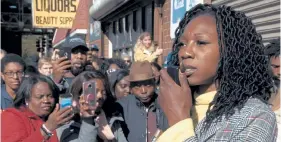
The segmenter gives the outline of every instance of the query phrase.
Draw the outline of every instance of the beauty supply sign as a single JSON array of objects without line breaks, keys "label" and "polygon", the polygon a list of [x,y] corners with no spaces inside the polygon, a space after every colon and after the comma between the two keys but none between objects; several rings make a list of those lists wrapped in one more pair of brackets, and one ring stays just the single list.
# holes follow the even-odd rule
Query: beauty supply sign
[{"label": "beauty supply sign", "polygon": [[32,0],[32,9],[33,27],[38,28],[72,28],[72,25],[75,18],[76,12],[78,8],[79,0]]}]

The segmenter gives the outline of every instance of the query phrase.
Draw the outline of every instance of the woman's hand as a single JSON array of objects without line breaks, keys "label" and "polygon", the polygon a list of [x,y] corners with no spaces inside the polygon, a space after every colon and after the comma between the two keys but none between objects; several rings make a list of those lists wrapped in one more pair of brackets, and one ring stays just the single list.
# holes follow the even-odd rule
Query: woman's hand
[{"label": "woman's hand", "polygon": [[56,104],[56,106],[53,112],[49,115],[48,119],[45,124],[45,126],[46,126],[48,130],[53,131],[59,127],[60,126],[70,121],[74,115],[72,113],[72,108],[70,106],[62,109],[59,108],[59,104]]},{"label": "woman's hand", "polygon": [[179,78],[181,86],[177,85],[169,75],[166,70],[161,70],[160,73],[160,95],[158,96],[159,102],[160,105],[168,119],[169,125],[171,126],[182,120],[187,119],[185,118],[190,118],[190,112],[192,105],[192,96],[190,88],[186,76],[180,72],[179,73]]},{"label": "woman's hand", "polygon": [[156,55],[159,56],[163,53],[163,49],[159,48],[157,48],[155,52]]},{"label": "woman's hand", "polygon": [[88,105],[90,104],[86,102],[85,97],[84,95],[81,95],[79,100],[80,110],[80,116],[86,118],[95,116],[95,111],[97,107],[92,108]]}]

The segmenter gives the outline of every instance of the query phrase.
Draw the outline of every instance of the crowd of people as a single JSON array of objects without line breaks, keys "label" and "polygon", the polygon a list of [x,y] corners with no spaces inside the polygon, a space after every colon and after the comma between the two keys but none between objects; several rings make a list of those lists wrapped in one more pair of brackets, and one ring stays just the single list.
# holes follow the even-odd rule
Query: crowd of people
[{"label": "crowd of people", "polygon": [[[150,33],[145,32],[140,35],[134,48],[134,57],[125,54],[120,58],[100,58],[98,54],[99,50],[98,46],[87,47],[85,41],[79,38],[73,38],[67,41],[61,49],[54,49],[51,57],[43,57],[26,60],[16,54],[8,53],[1,49],[0,55],[1,59],[1,140],[7,142],[29,142],[33,141],[64,142],[96,142],[100,141],[133,142],[177,142],[184,141],[188,142],[243,141],[268,142],[281,141],[281,135],[278,131],[280,125],[280,38],[273,40],[264,47],[261,36],[257,32],[251,20],[243,13],[226,6],[217,7],[209,4],[199,4],[187,12],[177,28],[171,53],[163,68],[156,62],[158,57],[163,54],[163,49],[153,42]],[[89,102],[85,86],[89,81],[95,84],[95,103]],[[62,107],[60,99],[64,96],[71,96],[71,102],[70,106]]]}]

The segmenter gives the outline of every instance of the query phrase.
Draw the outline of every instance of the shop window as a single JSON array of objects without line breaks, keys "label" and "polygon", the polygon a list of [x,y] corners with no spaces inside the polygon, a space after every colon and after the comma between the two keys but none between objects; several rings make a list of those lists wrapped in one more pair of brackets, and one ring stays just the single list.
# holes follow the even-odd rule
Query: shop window
[{"label": "shop window", "polygon": [[111,28],[111,27],[110,23],[101,23],[101,29],[104,33],[108,33],[110,28]]},{"label": "shop window", "polygon": [[115,36],[116,32],[116,26],[115,22],[112,22],[112,27],[113,33]]},{"label": "shop window", "polygon": [[119,33],[123,33],[123,18],[120,18],[118,21]]},{"label": "shop window", "polygon": [[114,22],[114,23],[116,27],[116,29],[115,33],[119,32],[120,26],[119,25],[119,21],[120,20]]},{"label": "shop window", "polygon": [[137,31],[137,11],[134,11],[133,14],[133,27],[134,31]]},{"label": "shop window", "polygon": [[146,31],[146,7],[142,7],[141,16],[141,26],[143,31]]},{"label": "shop window", "polygon": [[129,28],[130,27],[129,23],[130,25],[129,20],[129,15],[126,15],[125,18],[125,28],[126,32],[129,32]]}]

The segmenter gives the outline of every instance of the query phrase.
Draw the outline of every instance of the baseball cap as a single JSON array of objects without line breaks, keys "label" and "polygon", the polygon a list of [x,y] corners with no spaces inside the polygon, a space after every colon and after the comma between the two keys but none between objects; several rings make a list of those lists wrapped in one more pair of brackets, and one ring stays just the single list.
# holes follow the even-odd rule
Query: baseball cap
[{"label": "baseball cap", "polygon": [[98,46],[94,44],[95,45],[91,45],[89,48],[90,51],[99,51],[99,50]]},{"label": "baseball cap", "polygon": [[89,50],[87,46],[87,45],[83,39],[79,38],[72,38],[66,42],[63,47],[64,49],[67,48],[71,49],[71,51],[76,48],[80,48],[86,51],[87,51]]}]

